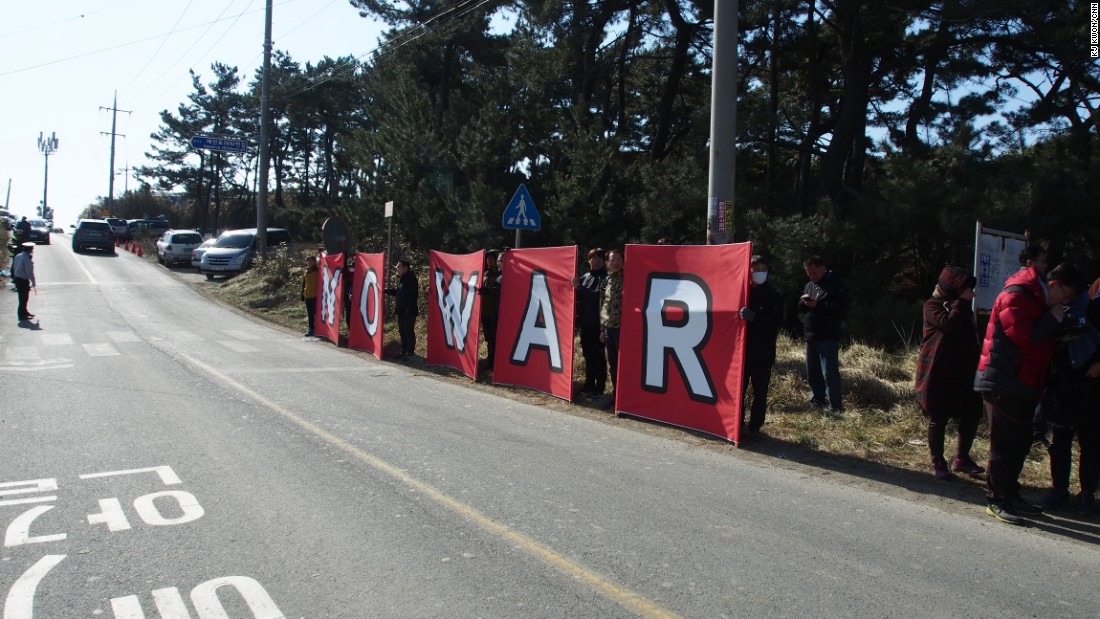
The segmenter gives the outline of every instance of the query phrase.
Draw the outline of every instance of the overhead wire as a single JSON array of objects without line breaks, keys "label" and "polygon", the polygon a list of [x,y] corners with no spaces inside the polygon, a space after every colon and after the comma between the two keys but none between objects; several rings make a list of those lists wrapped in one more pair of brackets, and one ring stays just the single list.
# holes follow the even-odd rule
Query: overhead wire
[{"label": "overhead wire", "polygon": [[144,72],[161,51],[168,40],[175,32],[180,23],[192,5],[194,0],[188,0],[187,4],[181,12],[176,21],[169,32],[165,34],[156,50],[147,60],[145,64],[122,90],[126,91]]}]

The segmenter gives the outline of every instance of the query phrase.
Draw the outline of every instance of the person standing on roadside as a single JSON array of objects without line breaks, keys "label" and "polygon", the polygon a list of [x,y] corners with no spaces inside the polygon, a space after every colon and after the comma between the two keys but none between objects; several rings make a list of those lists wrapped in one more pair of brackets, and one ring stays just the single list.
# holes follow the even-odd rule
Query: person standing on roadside
[{"label": "person standing on roadside", "polygon": [[782,297],[768,281],[768,264],[761,255],[753,255],[750,260],[751,276],[747,305],[740,309],[739,316],[746,321],[746,342],[742,394],[746,394],[750,382],[753,390],[753,399],[747,428],[741,435],[742,441],[751,441],[758,437],[765,420],[768,393],[771,375],[776,356],[776,342],[784,314]]},{"label": "person standing on roadside", "polygon": [[600,248],[591,248],[588,253],[589,272],[571,282],[576,291],[576,317],[583,356],[585,360],[585,380],[583,391],[594,396],[603,394],[606,388],[607,374],[607,358],[604,345],[601,341],[601,296],[608,277],[604,250]]},{"label": "person standing on roadside", "polygon": [[399,280],[396,288],[385,289],[386,294],[396,294],[395,309],[401,342],[401,352],[398,358],[402,358],[415,355],[416,341],[415,324],[418,313],[418,281],[411,268],[411,264],[406,258],[398,261],[396,269]]},{"label": "person standing on roadside", "polygon": [[804,287],[798,306],[804,313],[803,319],[807,374],[811,393],[810,405],[839,414],[843,409],[841,377],[839,370],[839,355],[841,324],[848,308],[849,298],[847,284],[829,268],[820,256],[814,255],[804,261],[804,269],[810,281]]},{"label": "person standing on roadside", "polygon": [[606,253],[607,259],[608,277],[601,296],[600,318],[601,322],[601,329],[600,340],[606,346],[606,350],[612,385],[611,398],[609,404],[613,408],[617,392],[617,372],[619,364],[619,350],[623,286],[623,272],[624,264],[622,250],[611,250]]},{"label": "person standing on roadside", "polygon": [[[973,388],[973,380],[981,350],[979,336],[971,306],[976,279],[961,268],[947,265],[941,272],[932,296],[924,305],[923,337],[920,344],[915,383],[917,400],[928,423],[927,436],[935,478],[944,480],[952,478],[952,470],[976,476],[986,471],[969,456],[977,432],[981,411],[980,400]],[[958,426],[958,445],[950,469],[944,457],[946,427],[950,418],[956,418]]]},{"label": "person standing on roadside", "polygon": [[32,227],[26,216],[23,216],[20,221],[16,224],[15,228],[17,240],[25,241],[29,238],[32,228]]},{"label": "person standing on roadside", "polygon": [[483,285],[477,289],[481,297],[481,307],[480,318],[482,333],[485,339],[487,348],[487,357],[484,362],[486,369],[492,370],[495,358],[495,346],[499,314],[501,271],[498,265],[499,250],[488,250],[485,255]]},{"label": "person standing on roadside", "polygon": [[36,288],[36,280],[34,271],[33,254],[36,245],[32,242],[25,242],[20,246],[24,249],[14,257],[11,270],[12,278],[18,294],[17,316],[19,321],[24,321],[32,319],[36,316],[30,313],[27,308],[31,288]]},{"label": "person standing on roadside", "polygon": [[1083,295],[1069,308],[1056,339],[1055,353],[1051,365],[1043,398],[1043,408],[1052,428],[1050,445],[1048,450],[1052,488],[1040,505],[1045,511],[1059,507],[1071,500],[1069,486],[1072,463],[1072,445],[1076,436],[1079,448],[1078,474],[1080,491],[1076,498],[1078,513],[1087,517],[1095,514],[1095,494],[1100,476],[1100,329],[1100,300]]},{"label": "person standing on roadside", "polygon": [[317,257],[311,256],[306,259],[306,270],[303,277],[303,284],[301,298],[304,303],[306,309],[308,326],[307,331],[304,335],[308,337],[314,336],[314,329],[317,299],[318,275]]},{"label": "person standing on roadside", "polygon": [[1073,265],[1063,264],[1050,271],[1048,285],[1041,284],[1041,276],[1033,266],[1011,276],[994,303],[986,332],[973,387],[982,394],[989,423],[990,453],[987,467],[987,515],[1010,524],[1025,524],[1024,516],[1040,516],[1042,509],[1023,500],[1018,480],[1032,442],[1032,420],[1043,386],[1048,367],[1054,353],[1054,336],[1064,318],[1066,305],[1071,304],[1087,285],[1083,275]]}]

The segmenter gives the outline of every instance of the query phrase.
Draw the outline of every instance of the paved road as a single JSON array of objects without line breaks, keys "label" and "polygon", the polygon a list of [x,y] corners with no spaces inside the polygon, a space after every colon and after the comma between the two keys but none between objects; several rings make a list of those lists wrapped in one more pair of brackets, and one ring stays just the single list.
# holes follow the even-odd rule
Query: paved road
[{"label": "paved road", "polygon": [[130,255],[71,254],[63,236],[35,253],[40,285],[30,309],[39,316],[34,328],[16,325],[14,292],[0,298],[0,467],[0,525],[5,531],[0,567],[3,619],[94,617],[138,618],[413,617],[1095,617],[1100,610],[1099,551],[1094,545],[942,510],[734,452],[723,452],[514,401],[398,366],[352,355],[242,316],[209,301],[164,268]]}]

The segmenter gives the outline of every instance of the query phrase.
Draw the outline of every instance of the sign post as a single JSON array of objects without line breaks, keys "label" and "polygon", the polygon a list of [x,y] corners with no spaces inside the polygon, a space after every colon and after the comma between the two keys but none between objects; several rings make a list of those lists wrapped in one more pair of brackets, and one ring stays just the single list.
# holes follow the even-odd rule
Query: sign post
[{"label": "sign post", "polygon": [[521,247],[521,230],[537,231],[541,229],[541,217],[528,191],[524,185],[520,184],[502,215],[502,228],[507,229],[513,229],[516,231],[515,246],[516,250]]},{"label": "sign post", "polygon": [[1003,289],[1006,279],[1019,270],[1019,254],[1027,246],[1029,239],[1028,235],[991,229],[983,226],[981,221],[977,221],[975,231],[974,266],[973,274],[977,281],[972,302],[975,314],[990,312],[997,296]]}]

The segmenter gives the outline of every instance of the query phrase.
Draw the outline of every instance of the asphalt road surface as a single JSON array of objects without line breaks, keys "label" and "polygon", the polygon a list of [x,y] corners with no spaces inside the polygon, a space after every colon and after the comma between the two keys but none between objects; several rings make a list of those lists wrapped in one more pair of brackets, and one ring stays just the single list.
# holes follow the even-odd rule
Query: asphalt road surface
[{"label": "asphalt road surface", "polygon": [[0,574],[2,619],[57,618],[495,617],[1095,617],[1100,615],[1100,548],[1087,541],[997,523],[973,508],[964,514],[732,450],[703,449],[684,441],[523,403],[394,364],[378,362],[258,321],[211,302],[173,272],[131,255],[72,254],[65,236],[56,235],[54,244],[36,249],[39,288],[30,301],[35,323],[16,325],[14,292],[0,295],[0,524],[4,532]]}]

